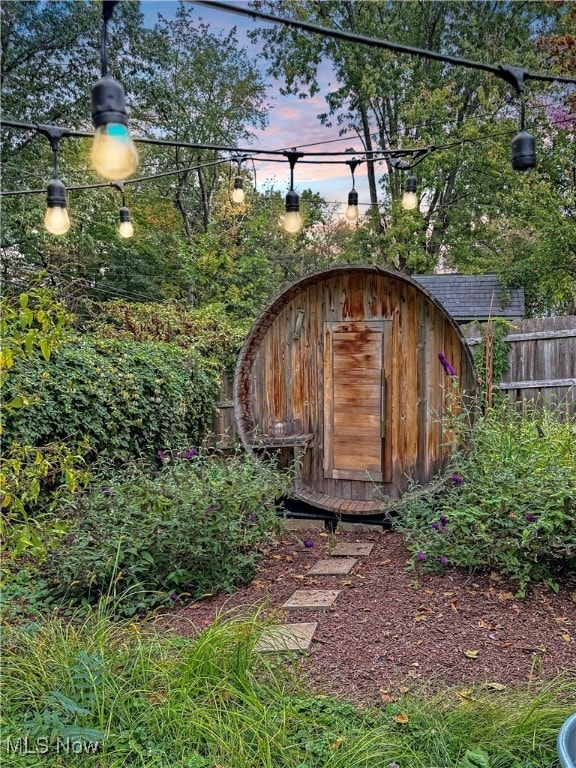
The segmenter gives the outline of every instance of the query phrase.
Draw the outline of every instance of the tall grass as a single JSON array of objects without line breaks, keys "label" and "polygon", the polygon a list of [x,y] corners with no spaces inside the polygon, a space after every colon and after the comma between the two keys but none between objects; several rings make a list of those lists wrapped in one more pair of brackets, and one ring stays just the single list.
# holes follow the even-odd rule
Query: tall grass
[{"label": "tall grass", "polygon": [[114,623],[97,612],[76,625],[53,617],[41,626],[4,628],[2,765],[10,766],[89,766],[93,768],[293,768],[380,768],[395,764],[403,768],[468,768],[466,754],[486,754],[490,768],[552,768],[555,764],[555,741],[558,730],[575,706],[576,683],[559,679],[538,690],[527,689],[510,693],[479,691],[461,696],[452,691],[408,697],[384,707],[359,709],[352,704],[308,692],[290,664],[254,650],[265,625],[257,615],[225,615],[195,638],[181,638],[148,625]]}]

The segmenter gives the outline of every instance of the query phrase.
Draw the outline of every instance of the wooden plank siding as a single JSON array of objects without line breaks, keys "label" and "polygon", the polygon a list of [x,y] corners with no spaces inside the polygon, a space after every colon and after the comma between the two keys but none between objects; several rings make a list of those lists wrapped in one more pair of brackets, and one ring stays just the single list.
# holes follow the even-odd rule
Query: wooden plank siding
[{"label": "wooden plank siding", "polygon": [[[499,386],[515,402],[527,402],[550,405],[562,404],[571,412],[576,412],[576,315],[527,319],[515,323],[505,340],[509,342],[508,369],[501,379]],[[471,346],[480,342],[477,324],[463,329],[468,342]]]},{"label": "wooden plank siding", "polygon": [[[438,352],[444,352],[460,374],[459,380],[467,390],[474,390],[476,380],[470,353],[458,328],[435,299],[406,276],[376,267],[343,267],[316,273],[301,279],[276,298],[253,327],[240,354],[234,382],[234,403],[239,435],[249,450],[255,434],[269,434],[273,420],[285,421],[292,433],[312,433],[301,467],[302,498],[315,498],[314,494],[350,502],[346,506],[359,512],[374,508],[375,494],[398,498],[412,482],[428,484],[443,466],[446,456],[440,425],[445,387],[451,383],[438,360]],[[305,314],[299,338],[294,338],[294,323],[300,311]],[[385,381],[385,396],[383,400],[381,382]],[[386,429],[381,438],[381,423]]]}]

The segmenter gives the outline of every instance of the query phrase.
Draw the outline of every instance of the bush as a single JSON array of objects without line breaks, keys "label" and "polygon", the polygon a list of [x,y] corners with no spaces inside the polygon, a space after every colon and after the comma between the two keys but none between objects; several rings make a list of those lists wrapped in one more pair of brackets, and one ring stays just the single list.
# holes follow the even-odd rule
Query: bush
[{"label": "bush", "polygon": [[451,466],[452,473],[440,494],[407,502],[397,523],[405,532],[416,563],[425,568],[440,569],[449,564],[482,570],[493,568],[505,574],[518,584],[520,595],[531,581],[543,581],[555,588],[558,577],[576,569],[576,418],[556,411],[519,410],[506,401],[498,405],[477,421],[473,429],[470,453],[455,457]]},{"label": "bush", "polygon": [[218,393],[217,374],[206,370],[199,359],[170,344],[123,341],[117,339],[95,340],[88,337],[63,344],[54,350],[49,362],[38,355],[14,362],[8,387],[19,393],[26,391],[35,395],[25,409],[7,413],[4,441],[36,446],[57,442],[76,443],[85,437],[97,454],[124,459],[136,456],[153,456],[158,449],[201,442],[209,429]]},{"label": "bush", "polygon": [[250,579],[256,559],[256,548],[276,526],[275,499],[286,490],[286,480],[272,466],[241,453],[226,459],[200,451],[190,450],[182,453],[182,458],[173,458],[162,451],[163,468],[153,476],[132,465],[115,480],[110,480],[76,503],[73,513],[73,526],[58,548],[48,555],[43,574],[52,583],[54,599],[66,599],[75,603],[94,603],[103,595],[130,591],[129,599],[120,602],[119,613],[126,615],[151,608],[163,602],[222,591],[232,591],[235,585]]},{"label": "bush", "polygon": [[95,317],[85,325],[96,337],[130,339],[142,342],[169,342],[201,357],[211,370],[233,373],[237,352],[243,341],[249,327],[246,322],[232,321],[217,304],[197,309],[174,302],[136,304],[119,300],[115,300],[91,306],[90,311]]}]

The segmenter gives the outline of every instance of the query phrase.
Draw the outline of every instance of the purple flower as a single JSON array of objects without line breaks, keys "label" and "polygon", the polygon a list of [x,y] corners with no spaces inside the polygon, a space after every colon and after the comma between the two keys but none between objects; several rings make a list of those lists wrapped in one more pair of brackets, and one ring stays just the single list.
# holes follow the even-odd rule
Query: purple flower
[{"label": "purple flower", "polygon": [[458,473],[454,473],[448,478],[451,483],[456,486],[461,486],[463,483],[463,479]]},{"label": "purple flower", "polygon": [[183,459],[191,459],[196,456],[198,455],[198,450],[193,448],[185,451],[181,452],[180,457]]},{"label": "purple flower", "polygon": [[530,513],[526,513],[523,518],[529,522],[536,522],[538,518],[534,515]]},{"label": "purple flower", "polygon": [[438,358],[442,365],[447,375],[451,376],[455,376],[457,375],[456,371],[448,359],[444,355],[441,351],[438,354]]},{"label": "purple flower", "polygon": [[418,551],[416,555],[416,559],[420,561],[425,561],[427,560],[427,556],[425,552],[421,551]]},{"label": "purple flower", "polygon": [[178,594],[175,592],[174,592],[170,595],[170,599],[173,601],[179,600],[178,599]]},{"label": "purple flower", "polygon": [[101,486],[100,488],[100,492],[104,495],[113,495],[114,491],[112,487],[106,486]]},{"label": "purple flower", "polygon": [[170,452],[166,450],[159,450],[156,455],[158,456],[156,457],[162,461],[167,461],[170,457]]},{"label": "purple flower", "polygon": [[309,538],[305,540],[304,541],[303,543],[306,548],[311,548],[314,546],[314,542]]},{"label": "purple flower", "polygon": [[254,513],[250,513],[248,516],[248,520],[249,522],[253,522],[256,520],[256,516]]},{"label": "purple flower", "polygon": [[449,561],[449,560],[445,555],[438,557],[438,562],[443,565],[448,565]]},{"label": "purple flower", "polygon": [[434,530],[439,531],[440,531],[442,526],[441,525],[439,522],[435,521],[431,523],[431,526]]},{"label": "purple flower", "polygon": [[441,514],[439,518],[440,522],[440,524],[444,527],[448,524],[449,520],[448,519],[445,515]]}]

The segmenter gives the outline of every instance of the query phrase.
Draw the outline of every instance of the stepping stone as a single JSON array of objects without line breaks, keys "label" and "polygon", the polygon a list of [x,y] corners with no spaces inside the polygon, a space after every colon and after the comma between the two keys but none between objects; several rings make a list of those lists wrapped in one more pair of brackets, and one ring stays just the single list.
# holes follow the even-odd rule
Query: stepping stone
[{"label": "stepping stone", "polygon": [[306,574],[312,576],[317,575],[345,575],[349,573],[357,562],[357,558],[352,558],[340,557],[342,558],[323,559],[319,560]]},{"label": "stepping stone", "polygon": [[265,632],[256,645],[256,650],[262,652],[291,651],[304,651],[308,650],[311,644],[315,630],[317,626],[317,622],[310,623],[298,623],[275,626]]},{"label": "stepping stone", "polygon": [[298,609],[302,608],[319,609],[332,607],[331,606],[339,593],[339,590],[314,590],[302,589],[294,592],[283,607],[287,609]]},{"label": "stepping stone", "polygon": [[330,553],[331,556],[338,557],[349,557],[368,556],[371,552],[374,546],[374,543],[352,543],[344,542],[336,545],[336,546]]}]

